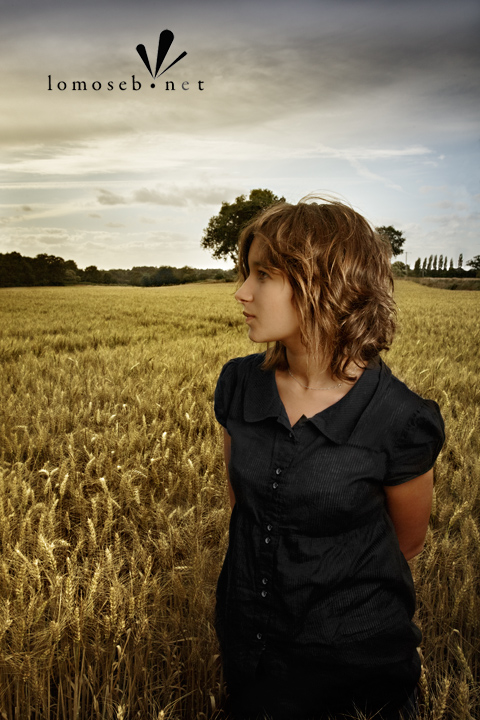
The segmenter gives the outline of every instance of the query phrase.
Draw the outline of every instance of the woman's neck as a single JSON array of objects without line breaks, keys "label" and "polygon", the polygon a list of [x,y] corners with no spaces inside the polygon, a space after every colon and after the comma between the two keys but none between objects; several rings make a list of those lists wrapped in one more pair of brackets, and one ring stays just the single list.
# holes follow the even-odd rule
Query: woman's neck
[{"label": "woman's neck", "polygon": [[334,376],[331,371],[330,363],[322,358],[312,358],[308,356],[306,352],[298,351],[292,349],[286,348],[286,356],[289,373],[298,381],[305,386],[313,386],[325,384],[328,385],[339,381]]}]

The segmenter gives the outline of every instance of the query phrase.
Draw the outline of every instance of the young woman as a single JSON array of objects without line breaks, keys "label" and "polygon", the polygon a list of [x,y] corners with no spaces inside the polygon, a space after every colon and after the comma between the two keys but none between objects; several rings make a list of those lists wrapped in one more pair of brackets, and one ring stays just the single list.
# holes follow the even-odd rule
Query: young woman
[{"label": "young woman", "polygon": [[232,512],[228,550],[218,583],[216,624],[233,718],[241,720],[268,717],[279,720],[352,716],[357,710],[390,720],[415,716],[415,690],[421,669],[417,650],[422,634],[411,621],[416,603],[408,561],[422,550],[432,502],[433,466],[444,439],[442,419],[436,402],[422,399],[394,377],[378,354],[390,346],[395,328],[391,273],[388,248],[362,216],[340,202],[301,202],[297,205],[282,203],[268,208],[246,227],[240,236],[239,269],[243,283],[237,293],[252,342],[269,344],[267,352],[231,360],[223,367],[215,392],[215,415],[225,429],[224,442]]}]

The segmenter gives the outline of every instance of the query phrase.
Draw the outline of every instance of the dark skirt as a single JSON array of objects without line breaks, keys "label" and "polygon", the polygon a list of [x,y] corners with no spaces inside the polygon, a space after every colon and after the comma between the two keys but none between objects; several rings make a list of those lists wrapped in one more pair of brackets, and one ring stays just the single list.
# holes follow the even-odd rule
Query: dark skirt
[{"label": "dark skirt", "polygon": [[375,717],[375,720],[413,720],[417,716],[416,685],[406,678],[404,665],[397,663],[381,667],[357,668],[354,673],[346,671],[346,667],[322,666],[316,663],[300,662],[288,663],[265,651],[254,674],[237,670],[231,675],[225,665],[225,676],[229,698],[228,709],[235,720],[262,720],[266,718],[274,720],[321,720],[351,718]]}]

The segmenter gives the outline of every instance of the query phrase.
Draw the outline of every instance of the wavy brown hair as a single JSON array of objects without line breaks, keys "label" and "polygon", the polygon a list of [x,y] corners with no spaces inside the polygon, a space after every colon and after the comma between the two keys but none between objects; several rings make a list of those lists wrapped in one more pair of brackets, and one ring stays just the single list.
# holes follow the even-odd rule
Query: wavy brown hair
[{"label": "wavy brown hair", "polygon": [[[382,350],[388,350],[395,331],[395,304],[393,298],[393,281],[390,262],[391,250],[387,244],[361,215],[340,201],[309,197],[296,204],[279,203],[269,207],[256,216],[242,231],[239,240],[239,278],[242,283],[249,275],[248,254],[254,237],[260,239],[264,265],[280,271],[289,281],[293,290],[293,302],[299,315],[301,338],[309,356],[314,360],[329,363],[333,376],[347,382],[353,379],[346,371],[350,363],[362,367]],[[279,341],[268,348],[262,368],[270,370],[287,368],[285,348]]]}]

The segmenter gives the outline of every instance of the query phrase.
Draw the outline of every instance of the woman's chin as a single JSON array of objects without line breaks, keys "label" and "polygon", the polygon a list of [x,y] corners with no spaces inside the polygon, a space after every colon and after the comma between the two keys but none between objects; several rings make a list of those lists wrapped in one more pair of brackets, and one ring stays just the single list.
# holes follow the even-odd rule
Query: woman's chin
[{"label": "woman's chin", "polygon": [[248,337],[252,342],[257,343],[263,343],[270,342],[257,331],[257,333],[254,329],[250,328],[249,327],[248,336]]}]

